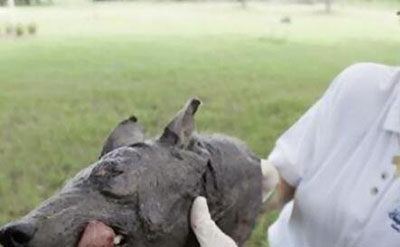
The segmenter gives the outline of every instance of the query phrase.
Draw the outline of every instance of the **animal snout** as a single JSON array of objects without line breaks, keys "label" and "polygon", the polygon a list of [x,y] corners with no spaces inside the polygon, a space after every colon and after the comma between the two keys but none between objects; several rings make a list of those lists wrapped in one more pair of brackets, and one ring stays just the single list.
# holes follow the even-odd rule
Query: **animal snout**
[{"label": "animal snout", "polygon": [[26,245],[34,236],[37,228],[33,225],[28,223],[15,223],[7,225],[0,229],[0,243],[5,247],[22,247]]}]

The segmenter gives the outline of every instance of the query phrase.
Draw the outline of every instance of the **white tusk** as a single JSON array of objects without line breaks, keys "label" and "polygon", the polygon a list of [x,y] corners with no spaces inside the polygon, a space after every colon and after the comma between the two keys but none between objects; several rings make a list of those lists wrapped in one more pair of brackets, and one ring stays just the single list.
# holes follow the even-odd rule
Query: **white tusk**
[{"label": "white tusk", "polygon": [[123,238],[123,236],[122,235],[118,235],[114,237],[114,245],[118,245],[122,242]]}]

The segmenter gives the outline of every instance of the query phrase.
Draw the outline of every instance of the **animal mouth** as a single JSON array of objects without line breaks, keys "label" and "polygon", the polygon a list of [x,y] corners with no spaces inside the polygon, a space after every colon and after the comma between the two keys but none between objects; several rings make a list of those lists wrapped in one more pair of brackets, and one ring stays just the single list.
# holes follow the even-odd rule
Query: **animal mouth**
[{"label": "animal mouth", "polygon": [[79,241],[78,247],[123,247],[126,242],[126,235],[122,233],[117,229],[109,226],[102,222],[97,220],[93,220],[88,223],[84,230],[80,240]]}]

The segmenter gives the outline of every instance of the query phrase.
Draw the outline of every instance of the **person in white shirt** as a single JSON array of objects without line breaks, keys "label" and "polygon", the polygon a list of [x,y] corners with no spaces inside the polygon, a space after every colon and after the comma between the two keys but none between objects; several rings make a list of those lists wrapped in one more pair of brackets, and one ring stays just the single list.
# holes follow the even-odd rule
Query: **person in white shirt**
[{"label": "person in white shirt", "polygon": [[[325,93],[298,121],[277,140],[275,147],[264,164],[277,168],[281,179],[281,197],[286,203],[277,221],[269,228],[268,235],[270,247],[400,247],[400,81],[400,68],[370,63],[361,63],[349,67],[339,74]],[[192,227],[202,247],[233,247],[237,245],[218,228],[211,218],[204,198],[196,198],[192,208]]]}]

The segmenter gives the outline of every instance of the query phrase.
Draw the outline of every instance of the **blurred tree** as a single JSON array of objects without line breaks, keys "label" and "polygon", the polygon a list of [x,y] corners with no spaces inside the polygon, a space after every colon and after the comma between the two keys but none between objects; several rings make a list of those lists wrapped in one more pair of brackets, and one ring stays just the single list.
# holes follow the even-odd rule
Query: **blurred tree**
[{"label": "blurred tree", "polygon": [[0,0],[0,6],[10,6],[10,4],[14,4],[15,6],[26,5],[40,5],[49,4],[47,5],[53,4],[53,1],[51,0],[45,0],[47,1],[39,0]]},{"label": "blurred tree", "polygon": [[325,11],[328,13],[332,12],[331,11],[332,0],[325,0]]},{"label": "blurred tree", "polygon": [[7,0],[7,4],[9,8],[14,8],[15,6],[15,1],[13,0]]},{"label": "blurred tree", "polygon": [[238,0],[240,3],[242,8],[246,8],[247,7],[247,3],[246,0]]},{"label": "blurred tree", "polygon": [[297,2],[304,4],[312,4],[316,1],[312,0],[298,0]]},{"label": "blurred tree", "polygon": [[[325,6],[325,9],[326,13],[331,13],[332,9],[332,6],[333,0],[297,0],[297,2],[304,4],[313,4],[319,2],[323,2]],[[370,1],[368,0],[363,0],[366,1]]]}]

